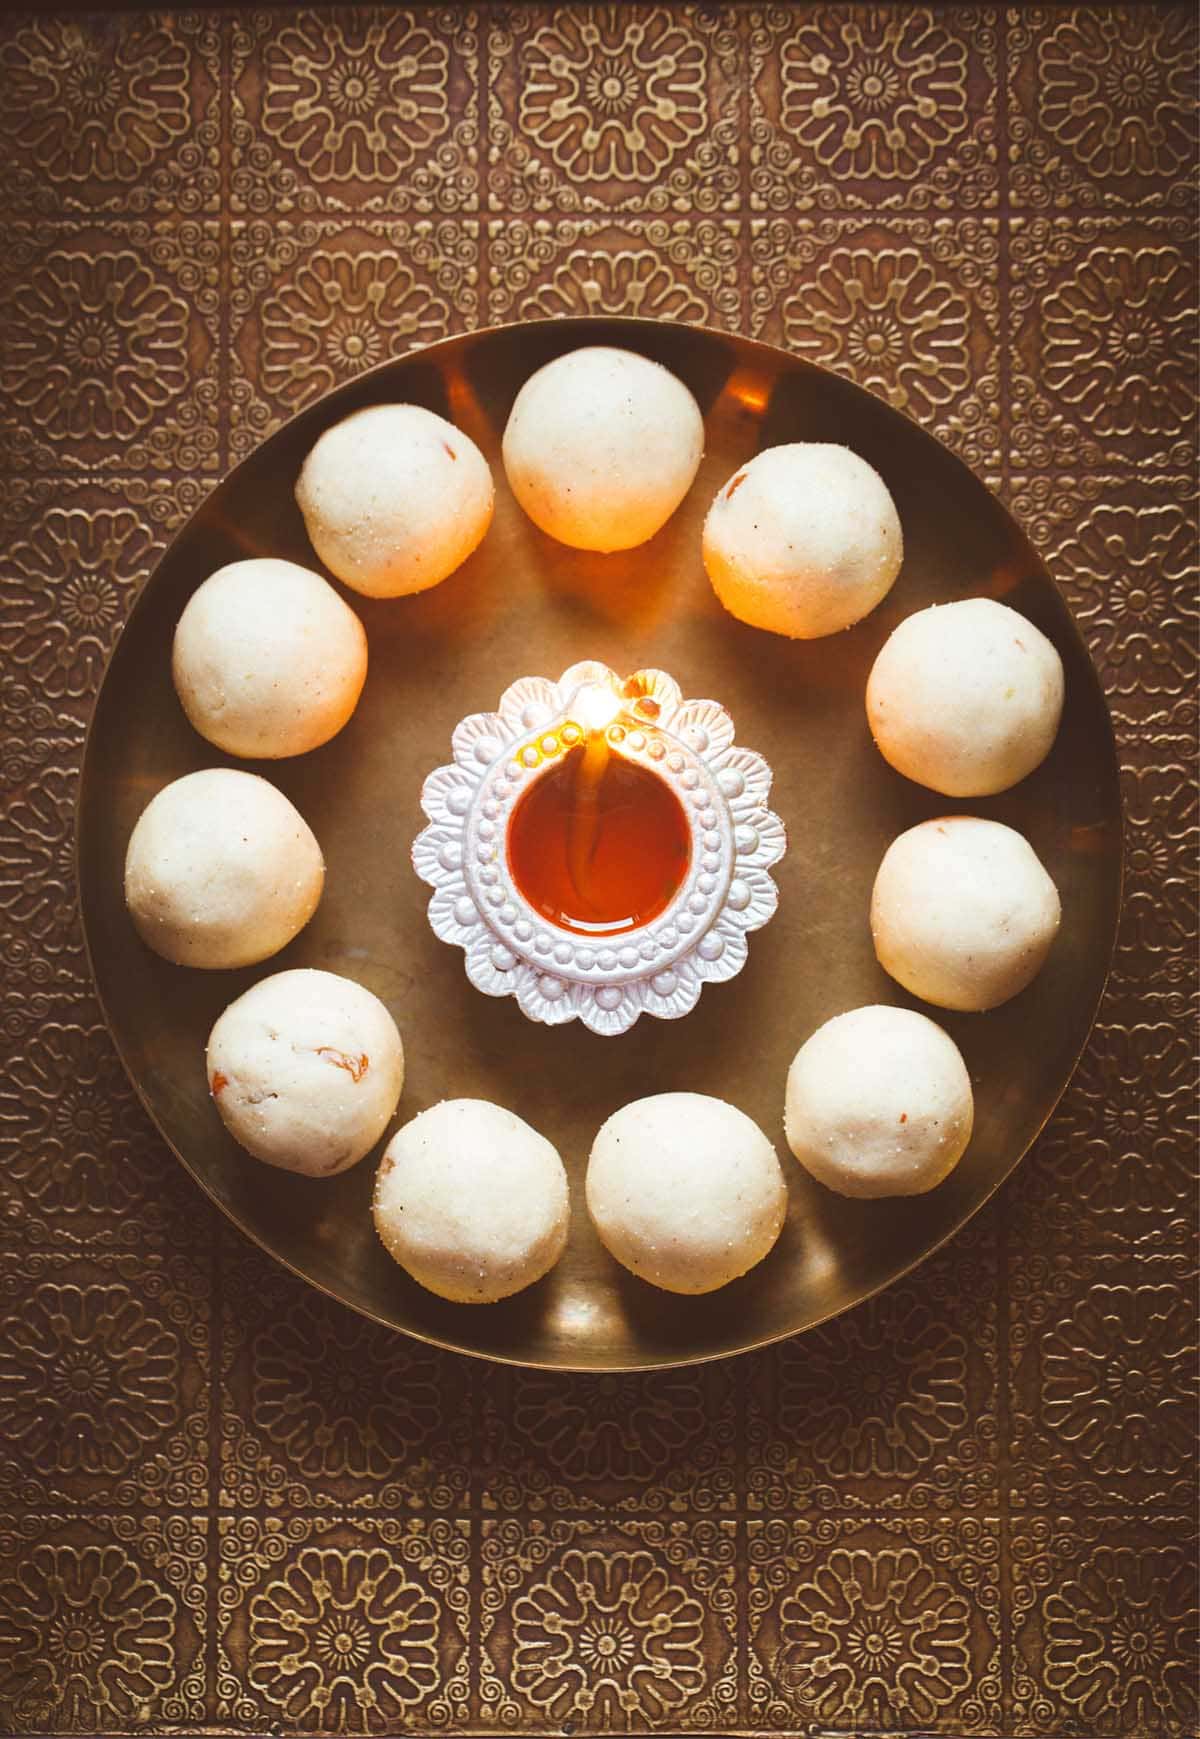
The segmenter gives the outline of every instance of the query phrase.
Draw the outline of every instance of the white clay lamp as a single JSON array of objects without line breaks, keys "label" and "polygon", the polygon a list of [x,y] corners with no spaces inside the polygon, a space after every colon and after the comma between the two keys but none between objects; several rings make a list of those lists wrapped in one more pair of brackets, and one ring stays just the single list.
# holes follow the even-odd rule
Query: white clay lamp
[{"label": "white clay lamp", "polygon": [[429,905],[430,924],[441,939],[464,948],[468,978],[486,995],[514,995],[529,1019],[554,1025],[578,1018],[597,1034],[625,1032],[644,1013],[675,1019],[692,1010],[704,984],[734,978],[747,959],[747,934],[767,923],[776,908],[777,890],[769,872],[787,848],[783,824],[767,806],[772,773],[762,756],[735,745],[732,718],[715,700],[684,701],[675,679],[658,670],[641,670],[624,681],[604,664],[586,661],[568,668],[559,682],[528,676],[508,687],[496,712],[468,716],[452,733],[453,762],[432,772],[422,788],[422,807],[430,822],[413,844],[413,866],[436,891]]}]

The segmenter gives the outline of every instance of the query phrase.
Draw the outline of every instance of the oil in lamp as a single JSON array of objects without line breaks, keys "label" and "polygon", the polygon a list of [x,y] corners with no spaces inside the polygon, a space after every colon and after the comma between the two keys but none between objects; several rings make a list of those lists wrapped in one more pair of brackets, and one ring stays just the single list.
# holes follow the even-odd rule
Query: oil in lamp
[{"label": "oil in lamp", "polygon": [[787,848],[783,824],[767,806],[772,773],[762,756],[735,744],[732,718],[715,700],[684,700],[675,679],[656,669],[641,670],[624,680],[602,663],[587,660],[569,668],[558,681],[524,677],[507,688],[496,711],[462,719],[452,736],[453,761],[426,778],[421,805],[430,822],[413,844],[413,866],[434,891],[429,920],[440,939],[464,948],[468,978],[486,995],[513,995],[528,1018],[555,1025],[577,1018],[600,1035],[624,1033],[643,1013],[677,1019],[692,1010],[704,984],[732,979],[747,959],[747,935],[770,920],[778,895],[769,871]]}]

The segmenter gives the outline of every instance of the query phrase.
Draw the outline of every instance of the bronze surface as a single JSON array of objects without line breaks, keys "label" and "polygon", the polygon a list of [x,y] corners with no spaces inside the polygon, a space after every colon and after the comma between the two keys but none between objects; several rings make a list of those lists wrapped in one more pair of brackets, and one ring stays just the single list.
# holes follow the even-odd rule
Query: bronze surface
[{"label": "bronze surface", "polygon": [[[732,6],[7,14],[0,26],[0,546],[3,550],[0,940],[5,1067],[0,1121],[0,1733],[59,1733],[746,1732],[1180,1739],[1197,1731],[1194,1373],[1196,893],[1196,17],[1187,6],[916,8]],[[1125,814],[1125,890],[1117,949],[1096,1025],[1064,1099],[1023,1163],[965,1229],[910,1275],[826,1325],[731,1361],[627,1376],[526,1371],[440,1353],[330,1302],[235,1233],[172,1158],[126,1083],[91,987],[74,907],[72,819],[84,729],[116,633],[170,538],[220,477],[315,396],[418,344],[505,320],[639,313],[749,334],[850,377],[939,436],[1009,505],[1063,589],[1105,687],[1116,731]],[[364,94],[396,121],[372,139],[360,120]],[[614,1606],[614,1574],[638,1601]]]},{"label": "bronze surface", "polygon": [[[620,1371],[720,1356],[811,1327],[902,1274],[977,1209],[1021,1156],[1057,1101],[1086,1038],[1107,970],[1119,901],[1121,833],[1116,757],[1099,680],[1042,565],[999,505],[957,460],[911,423],[854,384],[758,344],[688,326],[570,318],[455,337],[367,373],[288,422],[215,490],[166,553],[132,609],[96,701],[79,794],[79,875],[84,927],[101,998],[128,1071],[161,1131],[220,1207],[267,1249],[345,1304],[443,1346],[537,1366]],[[620,1039],[530,1024],[510,1000],[481,997],[424,920],[429,893],[408,864],[423,776],[443,761],[459,718],[490,709],[518,676],[556,674],[587,657],[626,672],[653,664],[730,708],[741,742],[765,754],[775,773],[771,799],[793,844],[776,873],[781,906],[740,975],[678,1023],[643,1019]],[[452,418],[477,441],[498,478],[496,517],[480,549],[449,582],[410,600],[355,600],[369,633],[369,680],[352,723],[318,753],[254,767],[286,792],[314,828],[327,860],[326,892],[306,930],[269,964],[237,973],[201,973],[163,963],[138,942],[122,906],[124,848],[148,797],[181,774],[227,761],[186,724],[170,678],[171,635],[192,590],[225,562],[259,553],[315,563],[292,490],[302,461],[322,429],[375,402],[417,402]],[[864,1203],[834,1197],[789,1161],[790,1213],[778,1248],[746,1279],[701,1300],[664,1295],[630,1278],[605,1254],[585,1215],[582,1178],[592,1137],[622,1103],[662,1090],[708,1091],[741,1107],[779,1142],[784,1078],[797,1046],[833,1013],[902,996],[874,959],[867,921],[871,884],[887,844],[916,821],[965,809],[1013,824],[1030,840],[1060,890],[1065,917],[1048,965],[1027,993],[985,1016],[937,1016],[963,1049],[975,1088],[976,1120],[969,1154],[943,1188],[925,1198]],[[301,965],[346,973],[384,998],[406,1038],[404,1119],[447,1097],[485,1098],[507,1106],[553,1140],[568,1166],[575,1212],[566,1256],[539,1286],[488,1309],[447,1305],[411,1282],[386,1255],[369,1219],[374,1162],[318,1184],[253,1164],[225,1132],[211,1103],[203,1058],[207,1030],[226,1003],[268,972]],[[535,530],[504,483],[499,440],[519,385],[550,357],[588,341],[630,346],[667,365],[694,391],[705,415],[706,453],[686,502],[652,541],[617,557],[572,551]],[[914,608],[977,594],[1003,599],[1037,622],[1060,647],[1068,694],[1056,747],[1035,774],[1001,798],[958,805],[899,778],[874,750],[864,715],[866,673],[886,636]],[[796,644],[736,624],[714,599],[699,557],[701,524],[716,491],[762,446],[812,439],[842,441],[879,468],[898,506],[906,544],[903,573],[884,603],[850,633]]]}]

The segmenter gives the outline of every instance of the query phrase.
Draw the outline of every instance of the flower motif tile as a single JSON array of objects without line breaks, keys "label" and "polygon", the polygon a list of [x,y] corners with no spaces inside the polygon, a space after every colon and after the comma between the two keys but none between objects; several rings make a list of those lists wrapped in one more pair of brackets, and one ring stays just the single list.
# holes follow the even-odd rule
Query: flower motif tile
[{"label": "flower motif tile", "polygon": [[0,1463],[5,1481],[34,1509],[64,1502],[183,1509],[208,1502],[206,1448],[209,1419],[207,1270],[183,1255],[166,1254],[72,1257],[25,1253],[8,1257],[0,1283]]},{"label": "flower motif tile", "polygon": [[[0,509],[0,539],[8,557],[0,600],[0,628],[6,657],[0,675],[0,804],[14,796],[39,769],[53,766],[65,774],[78,768],[88,707],[95,694],[105,657],[148,567],[167,539],[160,516],[165,508],[179,523],[179,487],[164,479],[122,480],[118,485],[14,473],[8,476]],[[80,585],[79,558],[86,547],[99,558],[90,520],[107,512],[117,536],[102,540],[107,569],[92,561],[89,586]],[[70,631],[58,621],[56,606],[60,586],[93,593]],[[158,502],[154,532],[144,522],[149,502]]]},{"label": "flower motif tile", "polygon": [[228,1253],[224,1271],[224,1364],[222,1414],[222,1502],[227,1506],[290,1511],[333,1508],[456,1509],[466,1501],[472,1452],[472,1418],[468,1378],[463,1363],[373,1324],[284,1273],[258,1251],[241,1245]]},{"label": "flower motif tile", "polygon": [[864,1727],[964,1733],[1000,1731],[999,1531],[996,1523],[972,1515],[864,1521],[830,1516],[749,1522],[749,1711],[753,1726],[773,1731],[856,1731]]},{"label": "flower motif tile", "polygon": [[49,702],[74,702],[95,697],[105,662],[133,602],[162,549],[163,535],[122,489],[70,484],[56,488],[54,502],[42,499],[24,527],[15,526],[7,548],[6,586],[0,598],[0,628],[10,669],[22,673]]},{"label": "flower motif tile", "polygon": [[755,1357],[747,1425],[747,1497],[752,1511],[916,1511],[995,1503],[997,1483],[997,1268],[991,1215],[986,1214],[913,1277],[890,1288],[867,1303],[802,1336]]},{"label": "flower motif tile", "polygon": [[[1130,995],[1113,986],[1102,1014],[1114,1022],[1096,1027],[1055,1118],[1027,1160],[1013,1192],[1017,1224],[1035,1240],[1052,1234],[1058,1248],[1127,1258],[1168,1257],[1185,1265],[1193,1237],[1193,1163],[1198,1131],[1188,1022],[1169,1016],[1161,1001]],[[1172,1272],[1177,1285],[1185,1274]]]},{"label": "flower motif tile", "polygon": [[1142,982],[1164,988],[1173,981],[1180,985],[1188,981],[1188,958],[1195,945],[1198,873],[1195,849],[1200,825],[1190,744],[1186,736],[1164,742],[1162,757],[1145,766],[1128,765],[1123,771],[1131,872],[1125,889],[1117,961],[1129,972],[1136,972]]},{"label": "flower motif tile", "polygon": [[0,202],[7,210],[44,213],[113,211],[178,217],[216,211],[220,186],[219,86],[222,36],[215,14],[163,14],[128,17],[95,14],[29,15],[4,26],[0,39],[0,138],[7,167]]},{"label": "flower motif tile", "polygon": [[241,12],[232,24],[232,209],[248,215],[370,211],[456,214],[477,209],[479,198],[479,16],[472,7],[344,8],[338,11]]},{"label": "flower motif tile", "polygon": [[1099,1736],[1150,1733],[1181,1739],[1193,1731],[1200,1712],[1200,1660],[1197,1653],[1197,1555],[1193,1514],[1163,1520],[1124,1516],[1088,1518],[1060,1513],[1017,1519],[1013,1532],[1013,1723],[1020,1734],[1088,1733]]},{"label": "flower motif tile", "polygon": [[64,1514],[26,1511],[17,1516],[0,1516],[0,1729],[15,1733],[129,1733],[149,1725],[192,1726],[206,1714],[206,1672],[203,1643],[208,1597],[206,1564],[208,1523],[204,1517],[179,1511],[168,1516],[106,1513],[75,1520]]},{"label": "flower motif tile", "polygon": [[723,1365],[630,1375],[596,1375],[585,1382],[559,1373],[493,1370],[482,1384],[483,1418],[479,1476],[484,1507],[490,1511],[704,1514],[730,1509],[736,1501],[738,1416],[744,1404],[738,1367]]},{"label": "flower motif tile", "polygon": [[[3,965],[3,986],[0,990],[0,1027],[15,1059],[30,1037],[50,1022],[93,1021],[97,1014],[90,975],[72,903],[62,899],[64,911],[70,906],[72,924],[66,931],[55,930],[47,942],[39,943],[23,932],[21,925],[0,923],[0,961]],[[31,1204],[18,1189],[5,1195],[0,1191],[0,1241],[6,1232],[20,1240],[35,1227],[44,1242],[53,1242],[53,1233],[46,1221],[35,1214],[29,1218]],[[12,1099],[0,1111],[0,1153],[6,1155],[20,1144],[27,1119]],[[0,717],[19,708],[25,718],[35,709],[22,685],[0,678]],[[25,893],[18,879],[5,877],[6,898],[16,905]],[[38,756],[55,752],[52,740],[44,738],[35,741],[31,752]],[[56,818],[52,825],[55,840],[63,839]],[[60,900],[60,894],[52,888],[49,894],[50,904]],[[23,848],[15,843],[10,847],[19,861]],[[29,904],[42,905],[38,895]],[[23,802],[22,793],[13,802]]]},{"label": "flower motif tile", "polygon": [[492,12],[488,32],[488,181],[490,210],[518,213],[591,212],[722,212],[738,207],[741,185],[739,116],[742,51],[735,13],[731,9],[605,4],[565,6],[550,10],[505,5]]},{"label": "flower motif tile", "polygon": [[[9,670],[0,675],[0,725],[3,729],[3,740],[0,744],[0,788],[6,800],[18,795],[30,779],[42,769],[56,762],[77,765],[82,746],[85,726],[75,709],[62,703],[53,704],[45,701],[26,674]],[[40,903],[40,890],[29,890],[32,900]]]},{"label": "flower motif tile", "polygon": [[1016,467],[1106,468],[1118,463],[1189,468],[1194,440],[1198,338],[1194,232],[1187,220],[1014,218],[1012,225],[1012,442]]},{"label": "flower motif tile", "polygon": [[286,1521],[243,1514],[219,1520],[220,1560],[217,1719],[255,1730],[381,1734],[462,1728],[468,1700],[469,1523],[445,1519],[422,1522],[386,1517],[340,1520],[292,1517]]},{"label": "flower motif tile", "polygon": [[480,225],[474,220],[440,219],[396,219],[364,225],[316,219],[274,223],[259,219],[233,225],[231,438],[234,455],[239,458],[303,405],[379,363],[477,323]]},{"label": "flower motif tile", "polygon": [[1022,1252],[1012,1265],[1009,1358],[1011,1383],[1013,1496],[1018,1505],[1140,1505],[1143,1510],[1187,1507],[1196,1405],[1197,1336],[1195,1314],[1176,1266],[1146,1253],[1135,1274],[1112,1259],[1077,1260],[1068,1274],[1043,1254]]},{"label": "flower motif tile", "polygon": [[750,78],[750,204],[757,212],[988,209],[997,205],[999,181],[995,100],[999,14],[991,8],[840,5],[798,8],[775,4],[748,11]]},{"label": "flower motif tile", "polygon": [[737,220],[716,218],[692,222],[663,218],[626,218],[618,225],[591,218],[519,218],[488,224],[488,319],[493,322],[561,317],[626,315],[735,329],[741,322],[742,300],[743,226]]},{"label": "flower motif tile", "polygon": [[995,220],[922,218],[881,222],[857,218],[795,219],[755,219],[751,225],[751,332],[810,361],[842,372],[924,425],[971,463],[984,469],[998,465],[1000,450],[999,234]]},{"label": "flower motif tile", "polygon": [[73,769],[46,767],[39,770],[39,776],[6,805],[0,829],[4,849],[0,869],[0,922],[37,945],[53,947],[57,936],[76,931],[73,812],[77,781]]},{"label": "flower motif tile", "polygon": [[1014,204],[1035,208],[1142,206],[1185,209],[1193,205],[1198,36],[1195,16],[1184,6],[1091,7],[1025,6],[1009,10],[1008,22],[1011,190]]},{"label": "flower motif tile", "polygon": [[216,222],[115,221],[105,226],[12,223],[8,228],[0,278],[0,319],[7,337],[0,363],[0,389],[13,414],[0,434],[0,460],[19,470],[160,472],[171,468],[202,472],[218,469],[218,388],[219,232]]},{"label": "flower motif tile", "polygon": [[1139,472],[1133,477],[1099,473],[1079,478],[1017,479],[1015,505],[1057,583],[1063,588],[1101,674],[1111,703],[1121,716],[1146,717],[1178,702],[1192,702],[1200,661],[1200,614],[1193,583],[1197,537],[1197,489],[1192,476]]},{"label": "flower motif tile", "polygon": [[[136,1184],[127,1160],[139,1119],[134,1096],[124,1077],[104,1027],[97,1023],[86,1025],[48,1024],[20,1061],[11,1082],[12,1097],[0,1099],[1,1114],[12,1145],[5,1192],[10,1204],[26,1189],[32,1205],[56,1213],[99,1213],[112,1206],[128,1209],[136,1199]],[[128,1178],[122,1190],[122,1173]]]},{"label": "flower motif tile", "polygon": [[735,1527],[720,1521],[549,1522],[514,1520],[482,1523],[480,1714],[485,1725],[533,1732],[650,1730],[659,1726],[686,1732],[730,1725],[739,1714],[736,1660]]},{"label": "flower motif tile", "polygon": [[[149,1251],[165,1235],[193,1246],[211,1227],[206,1211],[198,1209],[196,1192],[148,1121],[119,1062],[110,1037],[72,950],[64,971],[59,959],[0,926],[0,958],[9,974],[26,976],[43,998],[44,1018],[26,1033],[0,1087],[0,1241],[28,1249],[92,1247]],[[71,811],[62,792],[54,799],[56,816]],[[30,831],[38,825],[37,811],[29,810]],[[52,794],[56,785],[49,779],[43,787]]]}]

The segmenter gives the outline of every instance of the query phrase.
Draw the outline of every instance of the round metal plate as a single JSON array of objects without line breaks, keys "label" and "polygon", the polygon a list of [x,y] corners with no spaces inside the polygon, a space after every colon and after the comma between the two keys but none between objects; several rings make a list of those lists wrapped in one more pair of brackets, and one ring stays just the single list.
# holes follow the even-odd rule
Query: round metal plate
[{"label": "round metal plate", "polygon": [[[370,372],[293,419],[232,473],[177,536],[142,593],[108,667],[90,730],[79,802],[79,877],[85,930],[100,995],[127,1070],[165,1139],[228,1217],[281,1261],[344,1303],[420,1338],[479,1355],[535,1366],[626,1370],[721,1357],[808,1328],[887,1284],[927,1255],[979,1208],[1024,1153],[1060,1097],[1091,1026],[1114,941],[1122,872],[1120,802],[1114,741],[1099,684],[1064,603],[1028,542],[986,488],[931,436],[856,386],[764,345],[704,330],[633,320],[565,320],[502,328],[450,340]],[[580,658],[670,670],[688,695],[715,697],[733,713],[740,742],[765,754],[775,770],[771,802],[790,830],[776,919],[752,940],[748,966],[678,1023],[644,1019],[620,1039],[530,1025],[512,1000],[482,997],[425,921],[428,891],[409,866],[423,775],[446,759],[452,728],[464,714],[490,708],[515,676],[558,673]],[[173,777],[227,760],[190,730],[172,690],[169,653],[174,625],[190,593],[220,564],[263,553],[318,567],[292,494],[301,461],[322,429],[369,402],[422,403],[457,422],[482,448],[497,478],[496,519],[479,552],[441,587],[407,600],[350,599],[368,629],[371,668],[356,716],[330,745],[299,759],[249,765],[281,786],[313,826],[328,860],[325,897],[311,924],[280,956],[248,971],[207,973],[169,966],[140,945],[122,904],[125,842],[145,802]],[[400,1023],[409,1064],[401,1120],[445,1097],[478,1096],[509,1106],[558,1145],[573,1183],[573,1226],[566,1256],[547,1280],[500,1306],[450,1306],[419,1289],[383,1253],[370,1222],[373,1157],[333,1181],[307,1181],[258,1165],[227,1137],[209,1100],[203,1062],[205,1036],[219,1011],[260,976],[295,965],[343,972],[380,995]],[[810,1181],[786,1151],[781,1124],[786,1070],[797,1047],[826,1017],[867,1002],[913,1003],[876,965],[866,921],[873,876],[890,839],[918,820],[953,811],[990,815],[1024,831],[1060,888],[1064,917],[1049,963],[1029,991],[985,1016],[931,1012],[963,1049],[976,1089],[976,1127],[969,1151],[949,1181],[925,1198],[842,1201]],[[607,556],[572,551],[544,537],[517,508],[506,487],[498,449],[508,410],[523,379],[555,354],[586,342],[618,343],[658,359],[688,383],[706,415],[706,454],[690,496],[661,533],[636,551]],[[747,1111],[778,1142],[792,1203],[776,1250],[748,1277],[705,1299],[673,1298],[626,1275],[602,1250],[585,1215],[582,1180],[592,1137],[607,1115],[634,1097],[678,1088],[720,1095]],[[864,713],[864,682],[880,645],[901,618],[927,603],[980,594],[1026,613],[1057,644],[1066,668],[1066,708],[1055,750],[1035,775],[1004,796],[956,805],[893,774],[871,744]],[[877,467],[893,493],[905,528],[905,566],[890,596],[860,626],[830,639],[795,644],[738,624],[715,602],[700,561],[700,527],[715,490],[760,447],[799,439],[844,442]]]}]

